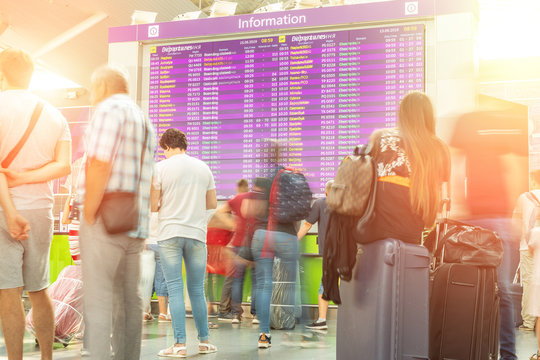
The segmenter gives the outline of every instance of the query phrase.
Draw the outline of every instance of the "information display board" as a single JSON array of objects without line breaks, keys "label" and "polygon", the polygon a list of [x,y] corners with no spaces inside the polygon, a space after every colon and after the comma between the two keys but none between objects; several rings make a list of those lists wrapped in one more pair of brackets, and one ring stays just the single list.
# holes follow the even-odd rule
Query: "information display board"
[{"label": "information display board", "polygon": [[218,197],[222,199],[234,195],[236,181],[243,177],[250,180],[259,175],[264,165],[259,155],[262,144],[269,138],[280,142],[282,164],[300,169],[307,177],[315,196],[323,195],[326,181],[333,178],[340,161],[346,154],[351,154],[355,146],[367,142],[369,135],[374,129],[395,126],[399,100],[407,93],[414,90],[424,91],[424,25],[408,25],[274,36],[172,45],[154,46],[150,47],[149,115],[157,130],[159,137],[169,126],[185,131],[188,139],[188,153],[206,162],[212,170],[216,180]]}]

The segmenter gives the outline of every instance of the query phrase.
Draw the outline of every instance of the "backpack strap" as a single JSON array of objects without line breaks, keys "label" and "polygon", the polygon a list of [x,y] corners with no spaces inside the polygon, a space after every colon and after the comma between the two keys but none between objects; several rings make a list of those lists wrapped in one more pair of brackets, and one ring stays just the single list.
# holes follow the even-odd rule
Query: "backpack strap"
[{"label": "backpack strap", "polygon": [[23,135],[18,142],[11,151],[1,163],[2,168],[8,168],[9,166],[18,154],[24,145],[35,126],[40,116],[44,106],[43,101],[39,100],[35,107],[33,112],[29,123]]}]

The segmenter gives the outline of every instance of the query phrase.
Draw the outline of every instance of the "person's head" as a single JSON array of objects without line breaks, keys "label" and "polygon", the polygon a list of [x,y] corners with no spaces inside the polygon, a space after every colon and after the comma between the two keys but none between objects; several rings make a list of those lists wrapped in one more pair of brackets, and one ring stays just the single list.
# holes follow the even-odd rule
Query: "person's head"
[{"label": "person's head", "polygon": [[163,134],[159,141],[159,145],[164,151],[166,157],[168,158],[174,153],[181,152],[185,152],[187,149],[187,139],[185,134],[181,131],[175,128],[168,128]]},{"label": "person's head", "polygon": [[237,183],[237,193],[244,193],[249,191],[249,185],[247,180],[245,179],[240,179]]},{"label": "person's head", "polygon": [[2,90],[15,89],[28,89],[34,70],[34,63],[30,55],[21,49],[9,48],[0,52],[0,87]]},{"label": "person's head", "polygon": [[426,134],[435,134],[435,121],[433,107],[429,98],[423,92],[411,92],[402,99],[400,104],[398,116],[398,127],[402,135],[413,136],[422,136]]},{"label": "person's head", "polygon": [[91,90],[92,104],[96,105],[111,96],[117,94],[128,94],[128,80],[127,73],[122,69],[115,66],[108,65],[104,65],[95,70],[91,78]]},{"label": "person's head", "polygon": [[411,169],[410,182],[410,192],[412,208],[421,215],[426,226],[430,227],[434,223],[441,199],[441,181],[448,180],[450,167],[448,147],[435,135],[435,121],[433,108],[430,99],[422,92],[412,92],[405,96],[400,103],[398,118],[398,128],[403,141],[405,151],[408,157]]},{"label": "person's head", "polygon": [[271,186],[271,182],[269,179],[262,177],[258,177],[254,179],[253,184],[253,191],[262,192],[269,190]]},{"label": "person's head", "polygon": [[328,196],[328,193],[334,182],[334,180],[331,180],[327,181],[327,182],[325,186],[325,196]]}]

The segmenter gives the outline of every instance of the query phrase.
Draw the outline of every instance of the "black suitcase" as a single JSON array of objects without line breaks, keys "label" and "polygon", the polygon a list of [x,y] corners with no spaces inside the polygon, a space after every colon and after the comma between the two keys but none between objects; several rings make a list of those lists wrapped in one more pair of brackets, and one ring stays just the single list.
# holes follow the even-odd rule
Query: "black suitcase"
[{"label": "black suitcase", "polygon": [[499,319],[499,299],[497,291],[497,281],[496,268],[452,263],[440,265],[435,271],[432,280],[432,290],[430,300],[430,347],[429,352],[431,360],[448,360],[452,359],[461,360],[479,360],[498,359]]}]

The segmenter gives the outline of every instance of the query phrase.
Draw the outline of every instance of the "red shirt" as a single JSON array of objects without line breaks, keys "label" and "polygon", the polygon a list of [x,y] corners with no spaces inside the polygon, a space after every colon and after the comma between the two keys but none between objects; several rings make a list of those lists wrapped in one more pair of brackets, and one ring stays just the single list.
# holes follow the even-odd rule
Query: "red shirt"
[{"label": "red shirt", "polygon": [[227,203],[236,217],[237,220],[236,229],[232,239],[231,244],[236,247],[242,246],[244,243],[244,239],[246,235],[247,222],[245,218],[242,216],[241,211],[242,201],[248,196],[249,192],[238,194],[235,197],[227,201]]},{"label": "red shirt", "polygon": [[[463,150],[466,154],[467,202],[472,215],[478,217],[511,216],[514,204],[509,202],[508,189],[504,176],[505,169],[502,156],[506,154],[513,154],[528,157],[528,125],[526,113],[502,112],[492,112],[486,111],[464,114],[458,121],[450,145]],[[521,184],[518,180],[519,173],[515,175],[516,183]],[[527,191],[527,187],[520,189],[518,193]]]}]

